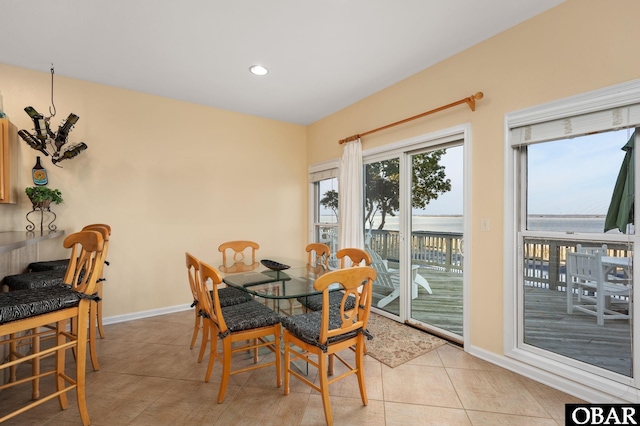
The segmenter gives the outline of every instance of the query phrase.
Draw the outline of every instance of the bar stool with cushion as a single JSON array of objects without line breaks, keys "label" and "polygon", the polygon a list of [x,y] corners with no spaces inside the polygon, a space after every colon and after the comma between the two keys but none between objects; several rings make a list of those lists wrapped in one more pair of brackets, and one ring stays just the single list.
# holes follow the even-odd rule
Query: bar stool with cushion
[{"label": "bar stool with cushion", "polygon": [[[364,336],[371,337],[366,330],[370,312],[372,296],[372,283],[376,277],[376,270],[370,267],[360,267],[343,269],[325,273],[314,282],[314,289],[322,291],[323,309],[315,312],[282,318],[285,360],[284,383],[284,394],[288,396],[290,389],[290,376],[292,375],[321,394],[323,403],[326,422],[329,426],[333,424],[329,393],[329,385],[352,374],[357,375],[361,398],[364,405],[368,405],[364,373]],[[307,376],[300,374],[296,368],[291,366],[291,362],[299,359],[318,368],[319,386],[310,380]],[[336,307],[329,304],[329,286],[337,282],[343,287],[344,293],[341,304]],[[335,357],[347,368],[346,372],[329,380],[328,371],[330,357]],[[355,346],[355,367],[345,361],[338,353]],[[349,297],[355,298],[355,309],[347,309],[345,304]]]},{"label": "bar stool with cushion", "polygon": [[[26,269],[30,272],[36,272],[56,270],[66,270],[69,263],[69,259],[58,259],[60,260],[44,261],[39,261],[30,263]],[[86,226],[81,230],[87,230],[94,226],[98,226],[105,227],[109,230],[109,235],[111,232],[111,227],[106,224],[91,224]],[[105,263],[108,265],[108,262]]]},{"label": "bar stool with cushion", "polygon": [[[69,259],[58,259],[60,260],[31,262],[27,268],[29,272],[60,271],[58,273],[44,274],[41,276],[45,279],[51,280],[57,276],[64,277],[64,271],[69,263]],[[103,338],[105,334],[103,325],[102,304],[100,303],[94,303],[96,321],[100,337]],[[85,226],[82,230],[97,230],[101,232],[100,228],[107,228],[109,237],[111,234],[111,226],[107,224],[100,224],[96,223]],[[98,295],[102,301],[102,294],[104,277],[100,277],[98,284]],[[109,262],[106,259],[106,254],[108,250],[108,240],[105,249],[105,264],[109,266]],[[28,279],[28,277],[22,277],[23,281]],[[19,286],[21,284],[15,284]]]},{"label": "bar stool with cushion", "polygon": [[[96,338],[97,340],[96,327],[99,331],[102,327],[101,314],[101,291],[103,278],[102,273],[108,249],[111,231],[110,227],[106,225],[87,225],[82,231],[89,230],[98,232],[102,235],[103,247],[101,251],[102,263],[99,270],[101,275],[96,285],[96,289],[97,297],[91,301],[89,327],[89,349],[92,366],[95,371],[99,371],[99,364],[97,355]],[[3,284],[8,287],[10,292],[20,290],[31,290],[39,288],[55,286],[63,283],[67,269],[53,269],[36,272],[31,272],[4,277]],[[69,258],[66,262],[70,263]]]},{"label": "bar stool with cushion", "polygon": [[[32,375],[0,386],[0,390],[50,376],[54,376],[55,391],[48,395],[16,409],[0,418],[0,423],[58,396],[60,408],[65,410],[68,406],[67,392],[75,390],[79,412],[84,425],[90,424],[85,395],[85,382],[87,327],[79,327],[76,333],[67,331],[68,320],[73,320],[78,324],[87,324],[89,319],[90,301],[94,294],[101,271],[97,265],[102,262],[103,239],[100,233],[95,231],[82,231],[68,236],[64,241],[64,247],[72,249],[70,264],[63,280],[65,284],[0,293],[0,335],[6,338],[0,340],[0,344],[10,344],[25,338],[24,334],[54,323],[56,337],[54,346],[46,349],[40,348],[39,341],[34,340],[31,354],[0,364],[0,371],[6,368],[12,368],[24,362],[32,362]],[[65,371],[65,354],[67,349],[77,349],[75,379]],[[40,372],[39,359],[49,354],[56,354],[55,370]]]},{"label": "bar stool with cushion", "polygon": [[[281,334],[280,315],[262,304],[254,300],[230,306],[222,307],[220,301],[218,285],[223,281],[219,271],[209,265],[200,262],[200,277],[198,295],[205,322],[209,323],[208,327],[211,341],[209,360],[205,378],[205,382],[209,381],[216,357],[222,364],[222,374],[217,402],[223,403],[230,375],[267,367],[274,366],[276,371],[276,381],[277,387],[281,386],[280,332]],[[254,364],[247,367],[231,370],[232,356],[236,353],[254,349]],[[275,353],[275,361],[257,364],[257,350],[263,346]],[[218,336],[223,344],[222,353],[217,353],[217,344]],[[213,284],[213,291],[210,292],[206,283],[210,280]],[[245,345],[235,345],[243,340]]]},{"label": "bar stool with cushion", "polygon": [[[199,301],[198,290],[200,277],[199,264],[199,260],[194,256],[187,252],[185,253],[189,284],[193,298],[193,302],[191,306],[195,308],[195,317],[194,330],[190,346],[190,350],[194,347],[200,330],[202,329],[203,333],[201,341],[201,345],[198,362],[202,361],[208,341],[208,329],[206,321],[203,328],[201,321],[202,313]],[[218,288],[218,293],[220,300],[221,306],[229,306],[253,300],[250,294],[241,290],[232,287]]]}]

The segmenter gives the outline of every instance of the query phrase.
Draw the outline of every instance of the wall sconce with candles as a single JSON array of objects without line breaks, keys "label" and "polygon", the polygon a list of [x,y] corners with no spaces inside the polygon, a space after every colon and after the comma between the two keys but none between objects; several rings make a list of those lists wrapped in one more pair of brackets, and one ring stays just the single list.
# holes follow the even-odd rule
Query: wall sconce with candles
[{"label": "wall sconce with candles", "polygon": [[34,126],[34,134],[30,133],[25,130],[19,130],[18,135],[32,148],[41,152],[46,156],[51,156],[52,162],[55,166],[62,160],[74,158],[88,147],[84,142],[68,146],[63,150],[63,146],[67,144],[67,140],[70,132],[79,119],[77,115],[71,113],[63,123],[59,126],[58,131],[54,133],[50,127],[50,119],[56,115],[55,105],[53,101],[53,83],[54,69],[52,64],[51,73],[51,101],[53,108],[49,107],[50,117],[45,117],[37,111],[31,106],[26,107],[24,110],[32,119]]}]

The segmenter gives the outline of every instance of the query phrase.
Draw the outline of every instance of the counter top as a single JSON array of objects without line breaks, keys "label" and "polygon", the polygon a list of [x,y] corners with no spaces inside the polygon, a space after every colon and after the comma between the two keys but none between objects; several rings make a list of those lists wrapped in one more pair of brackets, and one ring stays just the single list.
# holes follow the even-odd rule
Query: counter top
[{"label": "counter top", "polygon": [[8,252],[50,239],[60,237],[65,234],[65,230],[58,230],[54,231],[46,231],[42,232],[36,231],[32,232],[22,231],[16,231],[0,232],[0,253]]}]

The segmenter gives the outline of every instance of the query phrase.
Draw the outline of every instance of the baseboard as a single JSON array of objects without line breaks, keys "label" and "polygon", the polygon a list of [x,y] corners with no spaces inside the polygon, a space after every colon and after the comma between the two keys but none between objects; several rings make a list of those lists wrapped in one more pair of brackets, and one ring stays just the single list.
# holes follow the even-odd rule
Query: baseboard
[{"label": "baseboard", "polygon": [[106,325],[146,318],[162,315],[185,311],[188,310],[193,309],[191,304],[185,304],[183,305],[179,305],[138,312],[122,315],[107,317],[103,317],[103,324]]}]

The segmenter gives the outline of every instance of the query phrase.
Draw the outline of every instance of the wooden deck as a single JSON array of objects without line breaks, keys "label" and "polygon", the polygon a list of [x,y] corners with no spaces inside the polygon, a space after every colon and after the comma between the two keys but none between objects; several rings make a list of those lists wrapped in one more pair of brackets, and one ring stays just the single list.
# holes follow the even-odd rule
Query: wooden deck
[{"label": "wooden deck", "polygon": [[[546,350],[627,376],[631,376],[632,363],[631,340],[631,328],[628,320],[607,320],[604,326],[597,326],[595,317],[577,312],[571,315],[566,313],[566,295],[564,291],[550,290],[542,288],[527,287],[525,297],[525,343]],[[419,287],[418,297],[412,302],[413,318],[461,336],[463,332],[462,323],[463,316],[462,303],[462,274],[451,273],[422,267],[418,272],[427,279],[433,291],[431,295]],[[398,314],[399,303],[396,299],[383,309]],[[373,300],[374,307],[377,300]]]}]

